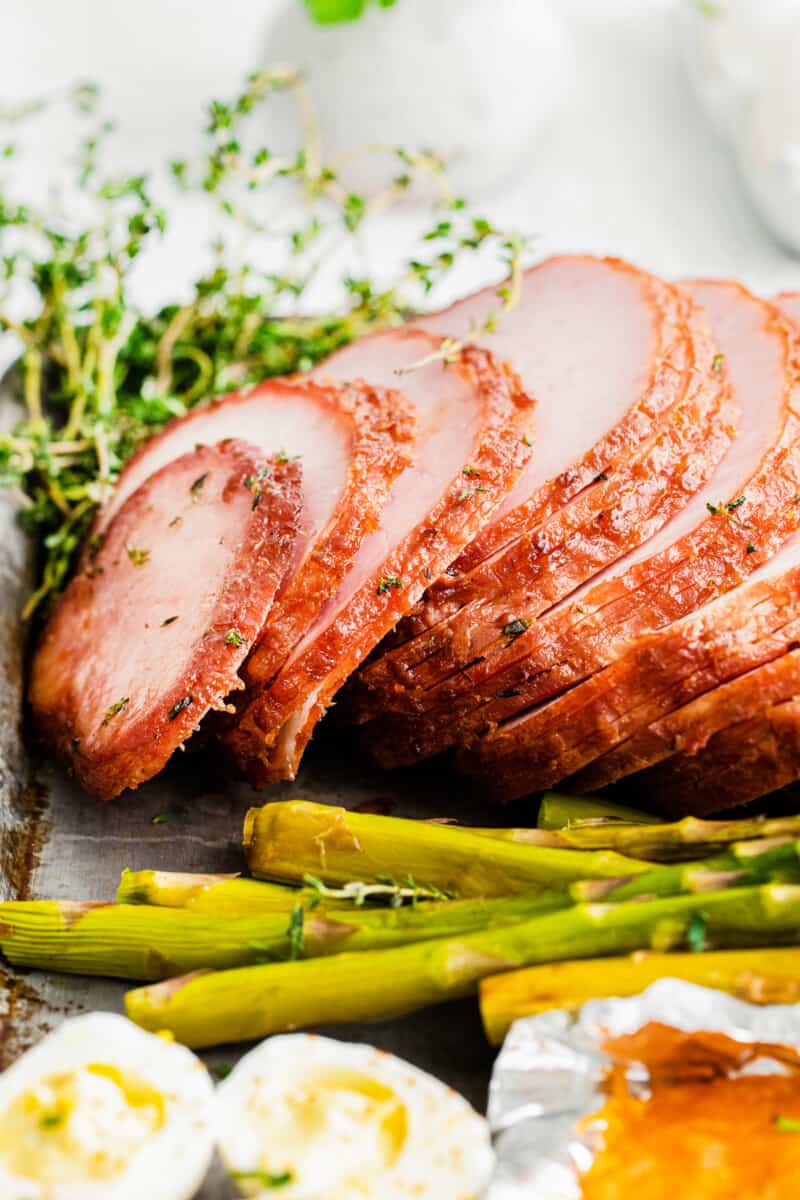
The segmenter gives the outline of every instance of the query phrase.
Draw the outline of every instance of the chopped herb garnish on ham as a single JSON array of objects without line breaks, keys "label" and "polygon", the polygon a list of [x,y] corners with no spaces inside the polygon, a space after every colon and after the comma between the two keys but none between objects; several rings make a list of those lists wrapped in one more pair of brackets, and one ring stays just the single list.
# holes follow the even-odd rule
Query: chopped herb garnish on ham
[{"label": "chopped herb garnish on ham", "polygon": [[514,618],[503,627],[502,634],[512,640],[518,637],[526,631],[531,626],[531,620],[524,618]]},{"label": "chopped herb garnish on ham", "polygon": [[134,566],[143,566],[150,560],[150,550],[142,549],[131,547],[127,547],[127,554],[129,559]]},{"label": "chopped herb garnish on ham", "polygon": [[197,498],[201,492],[208,476],[208,471],[194,480],[190,487],[190,493],[193,498]]},{"label": "chopped herb garnish on ham", "polygon": [[378,595],[387,593],[394,589],[401,590],[404,586],[402,579],[396,576],[387,576],[380,579],[376,590]]},{"label": "chopped herb garnish on ham", "polygon": [[129,703],[130,697],[124,697],[115,702],[106,709],[104,713],[102,722],[103,726],[107,726],[112,719],[124,710]]},{"label": "chopped herb garnish on ham", "polygon": [[224,641],[226,646],[240,647],[244,644],[245,639],[238,629],[234,628],[230,628],[225,635]]},{"label": "chopped herb garnish on ham", "polygon": [[171,709],[169,713],[169,720],[173,720],[178,717],[179,714],[193,704],[193,698],[191,695],[187,695],[176,702]]}]

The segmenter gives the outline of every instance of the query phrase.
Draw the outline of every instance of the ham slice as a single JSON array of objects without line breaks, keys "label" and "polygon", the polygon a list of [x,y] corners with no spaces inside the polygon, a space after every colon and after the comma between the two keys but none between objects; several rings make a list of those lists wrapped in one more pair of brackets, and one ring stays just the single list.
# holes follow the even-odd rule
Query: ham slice
[{"label": "ham slice", "polygon": [[425,694],[431,710],[416,718],[386,719],[371,736],[370,746],[382,765],[397,765],[470,740],[591,676],[614,659],[631,639],[663,627],[734,587],[772,557],[797,525],[795,497],[800,489],[800,381],[796,370],[797,338],[778,310],[731,283],[708,282],[689,285],[695,300],[707,307],[717,345],[724,351],[739,410],[737,437],[704,488],[654,537],[513,637],[506,637],[492,659],[495,669],[488,678],[484,661]]},{"label": "ham slice", "polygon": [[196,729],[209,708],[223,708],[229,692],[242,686],[238,670],[262,627],[293,555],[302,509],[299,465],[292,463],[267,463],[260,449],[235,439],[223,444],[198,448],[172,461],[148,477],[118,508],[93,559],[71,582],[55,608],[33,658],[29,694],[35,721],[87,790],[106,800],[153,777]]},{"label": "ham slice", "polygon": [[418,368],[416,364],[438,351],[440,340],[424,332],[406,329],[367,338],[334,355],[316,373],[318,377],[345,379],[361,376],[384,384],[396,380],[400,371],[404,388],[417,411],[414,465],[400,477],[382,514],[381,527],[364,540],[335,597],[328,602],[272,682],[257,649],[246,665],[247,700],[231,727],[221,735],[237,762],[257,786],[293,776],[313,729],[342,683],[487,521],[518,478],[529,456],[531,403],[509,370],[498,367],[484,350],[468,349],[449,364],[437,360]]},{"label": "ham slice", "polygon": [[[509,644],[508,627],[524,628],[579,586],[654,534],[684,507],[692,494],[704,483],[730,443],[732,413],[725,397],[723,373],[717,369],[704,315],[684,297],[682,342],[658,370],[670,380],[671,403],[663,402],[643,441],[599,472],[593,483],[539,524],[534,522],[503,548],[466,573],[438,584],[426,598],[423,615],[430,627],[415,630],[415,636],[388,651],[362,673],[353,700],[358,720],[366,720],[389,711],[426,712],[461,695],[467,708],[474,686],[503,666]],[[559,363],[563,385],[559,403],[551,380],[551,421],[561,421],[560,446],[575,429],[598,383],[592,374],[584,375],[582,370]],[[561,301],[562,338],[580,344],[579,332],[570,326],[570,305],[566,298]],[[614,328],[607,329],[602,289],[597,287],[595,326],[613,339]],[[519,522],[530,507],[524,501],[505,520]],[[529,382],[523,373],[525,387],[535,386],[532,371]],[[625,354],[635,352],[626,342]]]},{"label": "ham slice", "polygon": [[459,753],[459,764],[466,773],[485,779],[496,797],[509,800],[568,779],[570,787],[592,790],[645,766],[651,726],[703,694],[792,650],[800,640],[800,533],[793,535],[769,567],[760,569],[751,581],[664,630],[638,640],[610,666],[557,699],[500,727],[494,734]]},{"label": "ham slice", "polygon": [[[580,772],[572,783],[581,788],[599,787],[642,766],[648,740],[647,725],[708,686],[705,663],[712,661],[711,686],[750,665],[785,649],[786,599],[782,589],[783,574],[795,570],[800,544],[796,531],[800,514],[800,452],[798,448],[798,417],[800,398],[795,340],[784,340],[782,358],[788,390],[784,394],[784,428],[754,475],[725,503],[705,497],[712,510],[700,530],[705,536],[685,558],[687,568],[675,578],[660,578],[664,595],[674,591],[691,608],[698,593],[692,579],[710,579],[717,593],[724,590],[725,580],[745,574],[740,564],[758,564],[766,544],[770,560],[754,573],[769,580],[752,591],[736,587],[728,597],[625,650],[624,642],[617,647],[618,660],[557,699],[500,725],[472,752],[461,756],[468,771],[491,773],[500,791],[523,786],[527,792]],[[762,425],[769,375],[764,373],[770,357],[762,355],[761,370],[745,374],[742,368],[759,364],[748,356],[757,343],[740,328],[738,337],[727,344],[730,367],[750,414],[752,446]],[[762,616],[764,595],[779,597],[764,629],[770,637],[777,627],[776,641],[750,649],[749,638],[730,632]],[[553,666],[551,675],[567,688],[571,682],[569,662]],[[508,760],[500,782],[494,758]],[[509,686],[509,674],[497,677],[498,686]],[[773,559],[776,541],[785,543],[785,548]],[[599,617],[607,622],[609,611],[600,608]],[[532,686],[523,682],[519,690],[524,694]]]},{"label": "ham slice", "polygon": [[171,422],[158,436],[146,443],[124,468],[112,497],[101,511],[95,532],[100,535],[125,501],[154,471],[199,443],[214,443],[230,437],[246,439],[267,454],[278,453],[301,462],[303,469],[303,518],[290,570],[259,640],[262,668],[269,677],[273,676],[343,579],[366,533],[373,528],[393,482],[408,463],[413,426],[413,411],[399,391],[355,383],[333,388],[305,378],[271,381],[215,401]]},{"label": "ham slice", "polygon": [[[795,782],[800,774],[800,700],[792,698],[782,703],[771,705],[756,715],[729,725],[713,735],[703,750],[694,755],[680,754],[665,763],[642,772],[635,780],[642,785],[653,808],[668,815],[682,816],[688,813],[701,816],[749,803]],[[747,681],[757,687],[760,680],[746,676]],[[800,686],[794,678],[795,693],[800,693]],[[792,671],[796,674],[796,664],[792,663]]]}]

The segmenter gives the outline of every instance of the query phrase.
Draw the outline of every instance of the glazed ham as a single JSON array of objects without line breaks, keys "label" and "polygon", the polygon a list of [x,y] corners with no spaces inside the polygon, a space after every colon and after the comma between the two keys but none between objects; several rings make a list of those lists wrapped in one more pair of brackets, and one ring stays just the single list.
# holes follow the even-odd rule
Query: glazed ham
[{"label": "glazed ham", "polygon": [[260,634],[260,657],[268,676],[274,675],[341,582],[367,532],[373,529],[395,479],[408,464],[414,413],[400,392],[359,383],[330,387],[305,379],[269,381],[249,390],[224,397],[171,422],[158,436],[146,443],[124,468],[112,498],[99,514],[94,534],[99,537],[125,500],[150,474],[199,443],[216,442],[231,437],[244,439],[260,447],[264,453],[298,460],[303,465],[303,516],[290,569],[268,620]]},{"label": "glazed ham", "polygon": [[407,329],[370,337],[339,352],[316,371],[319,378],[332,379],[368,378],[382,385],[400,379],[418,414],[413,466],[400,477],[382,514],[380,527],[364,540],[336,595],[327,603],[274,680],[257,649],[248,661],[245,673],[248,693],[231,727],[220,735],[239,766],[257,786],[292,778],[315,725],[350,674],[479,531],[516,482],[529,456],[531,403],[510,371],[499,367],[486,352],[472,347],[447,362],[437,358],[441,340],[421,331]]},{"label": "glazed ham", "polygon": [[[765,398],[772,394],[772,446],[766,450],[755,473],[739,482],[727,501],[721,501],[713,485],[697,501],[707,506],[706,518],[689,542],[689,553],[680,541],[668,551],[665,560],[679,563],[676,575],[656,574],[651,603],[656,612],[670,611],[672,593],[690,611],[745,576],[749,563],[755,568],[775,554],[776,545],[789,539],[785,550],[760,575],[793,568],[797,552],[795,531],[800,517],[796,498],[800,492],[800,454],[797,450],[800,406],[795,344],[776,311],[762,305],[769,320],[761,322],[762,338],[755,337],[757,329],[738,323],[725,329],[708,293],[706,297],[721,345],[726,348],[732,374],[745,406],[744,436],[732,448],[725,467],[764,451]],[[494,758],[508,759],[508,770],[519,776],[528,771],[534,788],[547,777],[547,786],[576,772],[629,737],[633,722],[649,723],[642,694],[658,687],[660,703],[670,705],[670,693],[689,685],[671,678],[667,648],[675,646],[674,658],[687,679],[694,628],[691,618],[626,650],[624,639],[605,660],[612,665],[558,699],[499,725],[473,752],[462,755],[468,769],[493,771]],[[734,611],[749,614],[751,593],[734,590],[718,616],[698,618],[725,670],[730,669],[743,645],[737,635],[729,652],[721,655],[718,638],[728,636]],[[570,684],[569,662],[559,661],[551,672],[564,688]],[[594,768],[575,780],[582,787],[601,786]],[[598,607],[605,637],[614,608]],[[758,311],[759,304],[740,295],[735,307]],[[520,699],[537,686],[520,680]],[[645,624],[628,626],[629,636],[648,631]],[[508,674],[497,677],[498,688],[511,686]],[[629,589],[641,604],[642,586]],[[585,647],[587,621],[578,625]],[[769,355],[770,334],[775,344]],[[601,782],[609,781],[606,767]],[[623,749],[612,761],[626,756]]]},{"label": "glazed ham", "polygon": [[[390,711],[425,713],[463,694],[467,700],[475,684],[484,682],[506,663],[510,629],[522,634],[541,615],[610,564],[646,541],[682,510],[693,493],[704,484],[730,443],[734,415],[707,331],[705,316],[686,296],[680,297],[678,337],[662,358],[663,344],[645,340],[639,323],[638,345],[625,341],[626,364],[640,363],[616,392],[636,413],[649,408],[655,392],[660,399],[641,440],[610,461],[603,459],[593,480],[572,498],[562,496],[557,480],[542,485],[553,505],[540,503],[538,490],[526,501],[516,488],[517,506],[488,531],[495,538],[504,526],[515,536],[468,570],[460,570],[464,556],[428,594],[420,611],[403,627],[405,640],[391,647],[361,674],[352,699],[359,721]],[[553,296],[542,296],[542,303],[556,306],[540,343],[535,319],[530,332],[538,357],[525,352],[522,332],[512,362],[527,362],[522,383],[538,395],[537,414],[545,407],[537,390],[537,370],[542,374],[544,395],[549,395],[548,423],[561,429],[556,445],[563,449],[579,431],[597,393],[596,363],[582,353],[576,361],[572,348],[601,338],[620,346],[615,323],[627,313],[608,309],[603,276],[594,275],[602,266],[614,280],[620,266],[587,260],[556,260],[545,265]],[[574,296],[594,297],[595,311],[576,305]],[[641,323],[642,292],[633,305]],[[571,357],[570,363],[559,360],[565,344]],[[475,547],[469,547],[467,566],[476,558]],[[571,289],[563,286],[562,273],[570,276]],[[547,469],[557,465],[551,456]]]},{"label": "glazed ham", "polygon": [[466,743],[599,671],[619,655],[631,639],[663,627],[737,585],[774,554],[797,525],[795,498],[800,487],[800,384],[796,369],[797,340],[779,312],[732,283],[691,284],[692,295],[708,309],[717,345],[724,350],[738,408],[737,437],[710,480],[654,538],[513,637],[494,655],[495,671],[487,678],[484,662],[436,689],[440,702],[419,718],[387,718],[370,740],[375,754],[386,766],[433,753],[455,743]]},{"label": "glazed ham", "polygon": [[300,469],[296,463],[266,462],[260,449],[235,439],[223,444],[198,448],[166,464],[128,495],[104,530],[103,543],[61,598],[33,658],[29,694],[35,722],[87,790],[106,800],[153,777],[197,728],[209,710],[223,708],[230,693],[242,686],[238,671],[263,626],[293,555],[302,513]]}]

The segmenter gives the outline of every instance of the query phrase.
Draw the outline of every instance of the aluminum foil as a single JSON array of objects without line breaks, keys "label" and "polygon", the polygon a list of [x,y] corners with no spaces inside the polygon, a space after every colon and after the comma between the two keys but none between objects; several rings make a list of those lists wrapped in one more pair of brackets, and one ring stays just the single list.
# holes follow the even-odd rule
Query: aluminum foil
[{"label": "aluminum foil", "polygon": [[[800,1005],[753,1006],[712,989],[664,978],[636,997],[591,1001],[575,1016],[563,1011],[554,1011],[517,1021],[510,1030],[496,1063],[491,1083],[488,1116],[496,1140],[497,1168],[485,1200],[581,1200],[580,1174],[590,1166],[597,1148],[589,1133],[576,1134],[577,1122],[601,1108],[606,1098],[602,1087],[611,1061],[599,1046],[604,1037],[633,1033],[654,1020],[687,1032],[718,1031],[740,1042],[773,1042],[800,1048]],[[647,1083],[646,1070],[632,1066],[627,1074],[633,1090]],[[748,1068],[764,1070],[765,1059]]]}]

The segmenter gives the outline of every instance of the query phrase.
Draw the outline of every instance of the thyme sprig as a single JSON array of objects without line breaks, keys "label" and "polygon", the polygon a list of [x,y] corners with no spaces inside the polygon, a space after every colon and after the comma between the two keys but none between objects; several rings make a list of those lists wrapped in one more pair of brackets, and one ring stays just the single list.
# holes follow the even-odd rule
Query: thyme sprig
[{"label": "thyme sprig", "polygon": [[[101,97],[95,86],[83,84],[70,95],[86,131],[72,167],[71,191],[54,211],[42,210],[13,194],[13,175],[6,170],[22,150],[13,140],[0,153],[0,330],[15,338],[20,351],[14,375],[25,414],[10,434],[0,436],[0,485],[14,490],[23,522],[40,549],[39,583],[25,610],[29,617],[65,585],[97,506],[104,501],[129,454],[170,419],[208,397],[273,376],[305,370],[343,344],[372,329],[396,324],[415,311],[465,254],[487,251],[503,263],[509,280],[497,290],[500,311],[513,303],[520,276],[524,240],[494,228],[450,191],[443,165],[434,155],[391,148],[387,185],[370,198],[348,190],[341,178],[341,164],[325,163],[316,115],[299,72],[279,66],[252,74],[233,101],[212,101],[205,122],[205,149],[199,161],[174,160],[162,178],[110,173],[105,166],[113,124],[101,111]],[[131,299],[131,272],[144,254],[154,255],[170,222],[167,210],[155,197],[174,185],[206,201],[218,226],[211,266],[197,276],[190,298],[146,314]],[[341,262],[343,246],[356,254],[359,235],[368,221],[407,194],[422,179],[436,182],[436,200],[422,218],[418,249],[388,286]],[[253,114],[279,93],[292,97],[301,131],[298,149],[287,155],[254,140]],[[339,282],[340,300],[334,311],[309,316],[318,284],[329,297],[332,282]],[[15,123],[37,117],[47,105],[36,102],[0,116]],[[15,305],[20,290],[35,298],[30,312],[20,319]],[[281,268],[256,266],[266,246],[276,253]],[[454,356],[459,345],[444,345],[440,357]]]},{"label": "thyme sprig", "polygon": [[303,876],[303,883],[313,890],[319,902],[325,899],[332,899],[350,901],[357,907],[362,907],[368,902],[375,902],[385,904],[392,908],[398,908],[407,903],[414,905],[423,900],[444,901],[456,898],[456,893],[444,890],[432,885],[418,884],[410,874],[400,881],[391,876],[378,876],[375,882],[351,881],[341,887],[335,888],[326,885],[314,875],[307,874]]}]

